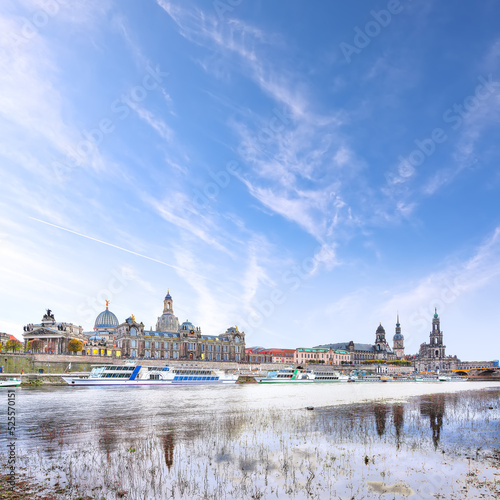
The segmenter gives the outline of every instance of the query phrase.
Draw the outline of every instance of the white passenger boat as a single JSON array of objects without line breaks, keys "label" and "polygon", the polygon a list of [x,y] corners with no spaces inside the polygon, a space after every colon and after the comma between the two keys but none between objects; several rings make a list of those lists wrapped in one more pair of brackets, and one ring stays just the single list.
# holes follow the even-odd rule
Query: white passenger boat
[{"label": "white passenger boat", "polygon": [[315,371],[307,369],[295,368],[286,368],[281,370],[271,371],[264,377],[259,380],[259,383],[314,383],[337,382],[346,382],[350,379],[347,375],[343,375],[336,371],[321,370]]},{"label": "white passenger boat", "polygon": [[9,378],[11,379],[0,380],[0,387],[12,387],[19,386],[21,383],[21,379],[13,378]]},{"label": "white passenger boat", "polygon": [[132,364],[124,365],[102,365],[94,366],[88,376],[76,377],[63,376],[63,381],[72,386],[140,386],[144,385],[151,386],[176,385],[201,385],[234,384],[239,376],[235,374],[229,374],[221,370],[207,368],[191,367],[145,366]]},{"label": "white passenger boat", "polygon": [[438,382],[443,381],[445,380],[441,380],[436,376],[416,376],[415,379],[416,382]]}]

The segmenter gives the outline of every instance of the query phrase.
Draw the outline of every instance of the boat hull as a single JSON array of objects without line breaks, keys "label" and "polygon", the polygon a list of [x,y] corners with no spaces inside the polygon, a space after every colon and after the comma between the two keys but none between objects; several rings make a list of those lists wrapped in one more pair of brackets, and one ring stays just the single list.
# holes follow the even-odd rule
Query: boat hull
[{"label": "boat hull", "polygon": [[0,381],[0,387],[16,387],[20,385],[22,381],[18,380],[10,380],[8,381]]},{"label": "boat hull", "polygon": [[117,380],[95,379],[89,379],[69,377],[62,377],[65,382],[72,387],[79,386],[84,386],[88,387],[93,386],[106,386],[110,387],[121,386],[119,387],[128,386],[165,386],[178,385],[187,386],[210,385],[235,384],[237,380],[196,381],[158,380]]},{"label": "boat hull", "polygon": [[318,384],[319,383],[344,383],[349,381],[347,379],[343,380],[334,380],[336,379],[328,380],[302,379],[293,379],[289,380],[285,379],[262,379],[258,382],[261,383],[271,384],[304,383],[309,384],[314,383]]}]

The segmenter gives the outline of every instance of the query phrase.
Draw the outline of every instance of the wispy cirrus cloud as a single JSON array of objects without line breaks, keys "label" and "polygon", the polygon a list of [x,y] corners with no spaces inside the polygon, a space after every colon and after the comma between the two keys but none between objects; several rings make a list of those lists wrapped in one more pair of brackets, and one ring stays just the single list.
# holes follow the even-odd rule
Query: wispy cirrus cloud
[{"label": "wispy cirrus cloud", "polygon": [[232,61],[231,66],[254,82],[260,91],[269,97],[283,110],[279,117],[273,116],[271,126],[262,118],[256,117],[256,126],[233,119],[229,125],[236,134],[240,145],[237,152],[245,163],[252,168],[241,178],[251,194],[270,210],[296,223],[321,242],[332,236],[332,229],[340,220],[340,214],[347,205],[341,194],[341,175],[338,170],[328,178],[323,172],[343,167],[352,169],[356,162],[354,153],[349,149],[339,131],[344,119],[341,112],[324,115],[319,115],[311,111],[308,86],[297,71],[284,65],[269,64],[268,57],[263,57],[267,50],[278,51],[286,47],[285,41],[278,35],[271,35],[240,20],[235,16],[221,23],[214,15],[195,8],[189,9],[176,3],[159,0],[159,4],[175,22],[181,35],[194,43],[212,48],[218,57]]},{"label": "wispy cirrus cloud", "polygon": [[[33,147],[37,146],[40,159],[44,154],[42,170],[52,169],[52,184],[59,180],[53,167],[46,167],[56,160],[75,157],[79,142],[82,138],[80,128],[68,121],[66,109],[68,104],[65,96],[61,90],[60,68],[55,53],[56,48],[47,35],[46,31],[36,30],[26,31],[26,27],[29,23],[30,15],[37,12],[36,8],[40,8],[39,3],[30,3],[19,9],[18,16],[0,14],[0,30],[3,50],[0,55],[0,130],[5,141],[5,154],[13,160],[20,161],[22,168],[26,160],[26,170],[32,168],[33,162],[26,156],[22,157],[9,150],[8,146],[17,147],[16,140],[21,134]],[[97,15],[103,12],[103,7],[95,4],[97,13],[93,12],[91,3],[85,15],[77,19],[68,13],[66,4],[58,4],[59,9],[52,17],[46,16],[52,24],[60,23],[64,19],[74,22],[80,26],[94,23]],[[84,168],[103,171],[106,164],[96,148],[90,148],[78,166]]]},{"label": "wispy cirrus cloud", "polygon": [[221,230],[214,219],[206,212],[204,213],[194,206],[192,199],[186,194],[180,191],[172,193],[167,197],[161,200],[157,200],[151,199],[150,195],[144,193],[143,200],[147,205],[152,207],[161,218],[180,229],[183,232],[191,235],[219,251],[231,255],[231,252],[228,247],[220,242]]},{"label": "wispy cirrus cloud", "polygon": [[146,123],[158,133],[158,135],[168,143],[171,143],[174,137],[174,133],[171,127],[170,127],[162,120],[156,116],[150,111],[145,108],[144,106],[140,106],[136,103],[131,102],[130,105],[132,109],[136,112],[140,119]]}]

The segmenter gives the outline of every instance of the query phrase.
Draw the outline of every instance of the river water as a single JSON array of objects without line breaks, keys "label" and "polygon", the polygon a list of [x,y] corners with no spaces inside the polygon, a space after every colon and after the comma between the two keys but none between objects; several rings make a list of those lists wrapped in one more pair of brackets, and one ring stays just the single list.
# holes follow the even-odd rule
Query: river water
[{"label": "river water", "polygon": [[[106,499],[152,499],[175,498],[195,499],[340,498],[344,499],[401,498],[500,498],[500,384],[484,382],[447,382],[441,383],[356,383],[261,385],[252,384],[211,387],[99,387],[91,388],[67,387],[17,388],[15,400],[16,427],[15,432],[16,475],[18,482],[26,478],[40,494],[52,493],[55,498]],[[0,391],[0,462],[7,461],[7,446],[13,439],[7,433],[7,389]]]}]

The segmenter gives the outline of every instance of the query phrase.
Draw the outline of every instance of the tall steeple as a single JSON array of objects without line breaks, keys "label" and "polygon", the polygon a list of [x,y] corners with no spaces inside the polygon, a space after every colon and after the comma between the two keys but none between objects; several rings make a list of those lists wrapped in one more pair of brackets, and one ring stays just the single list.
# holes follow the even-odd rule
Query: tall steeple
[{"label": "tall steeple", "polygon": [[432,322],[432,330],[430,334],[430,346],[443,346],[443,333],[440,329],[440,319],[437,312],[437,307],[435,307],[435,311]]},{"label": "tall steeple", "polygon": [[393,338],[393,350],[398,358],[404,358],[404,337],[401,332],[401,327],[399,319],[399,312],[397,315],[397,321],[395,330],[395,334]]}]

